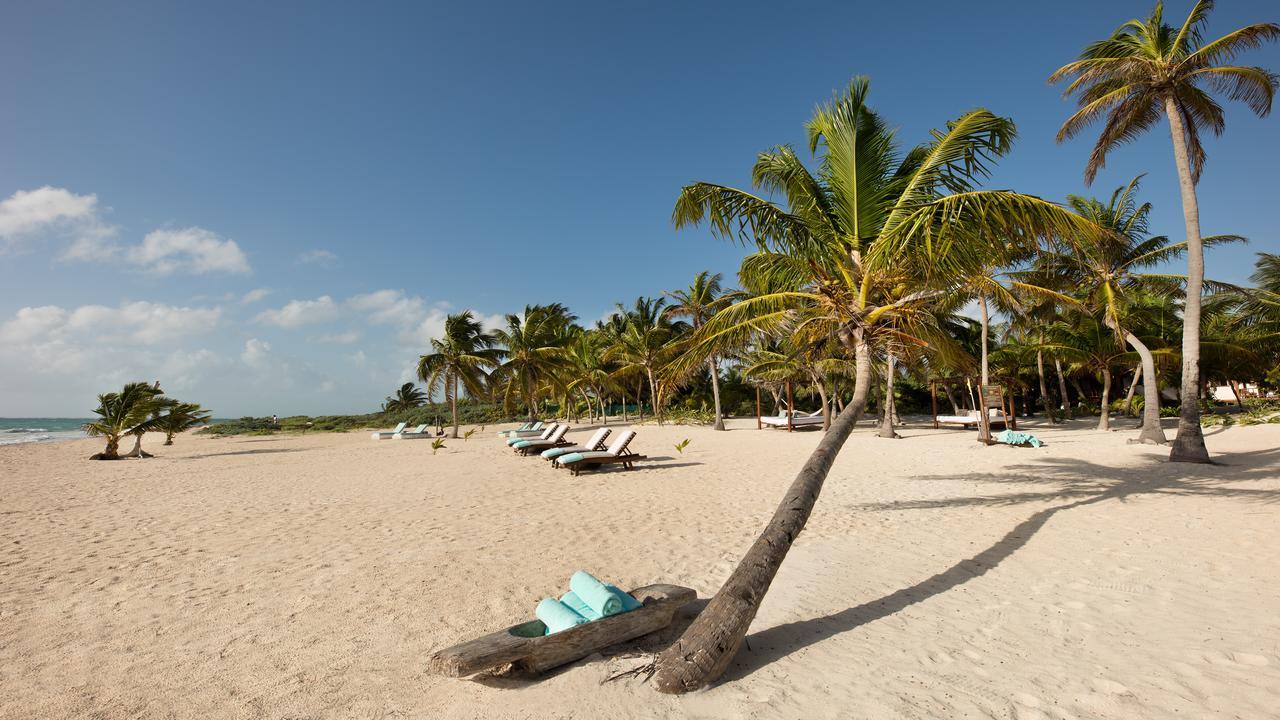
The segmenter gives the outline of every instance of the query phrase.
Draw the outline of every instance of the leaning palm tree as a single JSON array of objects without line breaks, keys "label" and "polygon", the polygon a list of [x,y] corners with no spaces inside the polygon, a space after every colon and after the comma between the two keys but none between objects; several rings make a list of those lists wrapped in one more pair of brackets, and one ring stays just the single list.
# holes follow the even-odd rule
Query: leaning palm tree
[{"label": "leaning palm tree", "polygon": [[446,316],[442,338],[430,340],[433,352],[420,357],[417,372],[419,377],[427,386],[427,396],[433,396],[437,390],[443,388],[444,397],[450,405],[453,438],[458,438],[459,423],[457,403],[460,386],[473,398],[482,396],[485,391],[485,371],[499,362],[499,352],[493,348],[495,340],[494,336],[485,332],[481,324],[469,310]]},{"label": "leaning palm tree", "polygon": [[174,436],[185,431],[208,423],[211,417],[210,412],[196,403],[174,402],[166,407],[164,413],[157,418],[156,429],[164,433],[166,438],[163,445],[172,446]]},{"label": "leaning palm tree", "polygon": [[[1040,267],[1072,291],[1093,312],[1100,313],[1105,325],[1131,346],[1141,359],[1141,374],[1148,379],[1143,385],[1143,420],[1138,441],[1150,444],[1165,444],[1167,440],[1160,425],[1159,394],[1154,354],[1137,333],[1140,294],[1155,290],[1164,293],[1174,291],[1170,281],[1181,282],[1183,277],[1142,271],[1185,254],[1187,242],[1174,243],[1164,236],[1149,236],[1148,225],[1151,203],[1138,203],[1137,196],[1143,176],[1139,175],[1124,186],[1115,189],[1107,202],[1073,195],[1068,196],[1068,203],[1076,212],[1111,232],[1079,239],[1061,252],[1043,255]],[[1204,246],[1243,241],[1240,236],[1223,235],[1203,238]]]},{"label": "leaning palm tree", "polygon": [[424,405],[428,399],[427,394],[411,382],[406,382],[399,387],[394,395],[386,397],[381,411],[390,413],[407,411]]},{"label": "leaning palm tree", "polygon": [[[721,274],[700,271],[688,288],[667,292],[674,304],[666,308],[667,315],[675,317],[689,317],[693,331],[698,330],[706,320],[731,301],[734,296],[723,294]],[[713,391],[714,417],[713,430],[724,431],[724,426],[720,395],[718,358],[716,354],[710,354],[706,360]]]},{"label": "leaning palm tree", "polygon": [[[756,247],[751,274],[770,276],[772,291],[737,302],[710,318],[694,337],[693,344],[721,348],[720,339],[779,333],[784,328],[807,323],[838,339],[853,354],[857,368],[853,397],[804,465],[772,519],[714,598],[679,640],[657,657],[654,679],[659,691],[682,692],[697,689],[718,677],[730,663],[783,559],[807,520],[835,456],[866,407],[871,375],[872,344],[879,329],[893,326],[894,315],[928,311],[929,305],[958,283],[959,276],[978,265],[992,237],[1032,244],[1048,236],[1084,231],[1087,223],[1051,203],[1015,192],[977,190],[995,159],[1007,153],[1016,132],[1012,122],[982,109],[968,112],[933,133],[931,141],[902,153],[887,124],[866,105],[869,82],[860,77],[830,103],[818,109],[808,125],[810,151],[817,156],[817,170],[812,172],[789,146],[759,154],[752,181],[759,188],[784,195],[786,208],[748,191],[708,182],[685,186],[672,215],[678,228],[706,221],[714,235]],[[904,279],[919,289],[895,295]]]},{"label": "leaning palm tree", "polygon": [[1196,189],[1206,156],[1199,135],[1204,128],[1219,136],[1225,128],[1223,111],[1209,91],[1243,102],[1260,117],[1269,115],[1278,77],[1262,68],[1228,64],[1241,52],[1280,38],[1280,24],[1266,23],[1251,24],[1206,43],[1201,33],[1214,4],[1211,0],[1199,0],[1179,29],[1163,23],[1163,4],[1158,2],[1147,20],[1129,20],[1108,38],[1088,45],[1077,60],[1059,69],[1049,79],[1053,83],[1071,78],[1065,94],[1078,94],[1080,109],[1065,122],[1058,134],[1059,143],[1074,136],[1105,115],[1104,127],[1085,168],[1086,183],[1091,183],[1113,148],[1131,141],[1158,122],[1162,113],[1168,119],[1179,178],[1187,239],[1187,276],[1182,353],[1181,406],[1177,434],[1170,453],[1171,461],[1208,462],[1198,407],[1201,308],[1204,262]]},{"label": "leaning palm tree", "polygon": [[165,402],[159,386],[143,382],[127,383],[120,392],[98,395],[99,406],[93,411],[99,418],[82,426],[90,437],[105,437],[107,443],[103,452],[94,455],[92,459],[112,460],[120,458],[119,444],[122,437],[131,434],[140,439],[142,434],[154,428],[157,424],[156,415]]}]

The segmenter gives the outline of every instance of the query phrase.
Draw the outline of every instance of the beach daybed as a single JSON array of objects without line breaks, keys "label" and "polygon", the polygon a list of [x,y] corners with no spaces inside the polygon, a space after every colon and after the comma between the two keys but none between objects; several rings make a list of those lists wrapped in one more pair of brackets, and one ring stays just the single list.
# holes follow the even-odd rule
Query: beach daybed
[{"label": "beach daybed", "polygon": [[563,444],[563,438],[569,429],[568,424],[561,424],[555,428],[551,435],[544,439],[533,439],[517,440],[511,447],[521,454],[526,455]]},{"label": "beach daybed", "polygon": [[637,609],[585,623],[548,635],[547,626],[539,619],[530,620],[491,634],[438,651],[429,658],[428,668],[431,672],[451,677],[462,677],[510,664],[516,670],[536,674],[582,658],[611,646],[660,630],[670,624],[676,611],[698,597],[693,589],[674,585],[656,584],[638,588],[628,593],[641,604]]},{"label": "beach daybed", "polygon": [[564,455],[577,452],[604,451],[606,448],[605,441],[611,433],[611,428],[603,427],[596,430],[586,443],[579,445],[567,445],[546,449],[540,453],[541,457],[553,461],[557,458]]},{"label": "beach daybed", "polygon": [[570,453],[554,459],[553,465],[567,468],[576,476],[584,469],[597,467],[607,464],[622,464],[625,469],[632,469],[635,461],[645,459],[645,456],[633,453],[627,448],[636,435],[634,431],[629,430],[621,433],[606,451],[593,451]]},{"label": "beach daybed", "polygon": [[789,423],[786,411],[777,416],[760,417],[760,423],[772,427],[798,427],[822,424],[824,419],[821,409],[808,413],[804,413],[796,411],[792,412]]},{"label": "beach daybed", "polygon": [[388,439],[403,431],[407,425],[407,422],[401,422],[391,431],[374,432],[371,436],[374,440]]}]

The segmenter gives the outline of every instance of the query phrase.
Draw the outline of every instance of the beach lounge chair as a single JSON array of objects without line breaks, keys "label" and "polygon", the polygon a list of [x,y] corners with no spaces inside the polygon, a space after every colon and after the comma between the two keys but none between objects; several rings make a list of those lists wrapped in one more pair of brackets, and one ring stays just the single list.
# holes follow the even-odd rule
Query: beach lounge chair
[{"label": "beach lounge chair", "polygon": [[[793,411],[790,420],[790,427],[801,427],[806,426],[819,425],[823,423],[823,414],[821,409],[808,413]],[[788,427],[788,417],[786,411],[776,416],[763,417],[759,420],[763,424],[770,427],[779,427],[784,428]]]},{"label": "beach lounge chair", "polygon": [[394,430],[390,431],[375,432],[371,434],[372,439],[378,440],[385,439],[389,439],[400,433],[405,429],[407,422],[401,422],[396,426]]},{"label": "beach lounge chair", "polygon": [[562,424],[557,427],[552,434],[545,439],[538,439],[520,440],[516,441],[512,447],[523,455],[528,455],[549,448],[558,446],[564,443],[563,439],[569,428],[568,424]]},{"label": "beach lounge chair", "polygon": [[596,430],[586,443],[579,445],[567,445],[546,449],[541,452],[541,457],[550,460],[554,463],[556,458],[570,453],[579,452],[602,451],[606,449],[605,441],[611,433],[611,428],[603,427]]},{"label": "beach lounge chair", "polygon": [[576,476],[585,468],[594,468],[607,464],[621,464],[626,469],[632,469],[635,461],[645,459],[645,456],[633,453],[627,448],[636,435],[634,431],[628,430],[621,433],[606,451],[591,451],[579,453],[570,453],[554,460],[556,465],[567,468]]},{"label": "beach lounge chair", "polygon": [[411,431],[404,431],[395,435],[394,438],[398,440],[405,439],[421,439],[435,437],[428,429],[430,424],[423,424]]},{"label": "beach lounge chair", "polygon": [[540,433],[534,436],[512,436],[507,438],[506,442],[508,446],[513,446],[518,442],[525,440],[529,440],[536,439],[541,440],[549,438],[555,431],[558,426],[558,423],[552,423],[544,428]]},{"label": "beach lounge chair", "polygon": [[543,425],[542,421],[532,421],[526,423],[520,427],[515,429],[500,431],[496,432],[499,437],[510,437],[517,433],[524,432],[541,432]]},{"label": "beach lounge chair", "polygon": [[552,423],[549,425],[545,425],[540,421],[535,423],[531,430],[517,430],[509,431],[505,437],[509,440],[515,438],[532,438],[541,436],[549,427],[554,427],[556,423]]}]

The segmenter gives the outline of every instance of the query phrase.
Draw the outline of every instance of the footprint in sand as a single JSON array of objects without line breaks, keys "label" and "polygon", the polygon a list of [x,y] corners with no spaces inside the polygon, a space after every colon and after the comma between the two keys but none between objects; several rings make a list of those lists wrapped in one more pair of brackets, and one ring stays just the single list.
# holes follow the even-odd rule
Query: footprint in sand
[{"label": "footprint in sand", "polygon": [[1242,653],[1236,652],[1229,655],[1230,659],[1241,665],[1260,667],[1268,665],[1269,661],[1266,657],[1259,655],[1247,653]]},{"label": "footprint in sand", "polygon": [[1095,678],[1090,682],[1094,689],[1098,692],[1114,695],[1119,695],[1130,694],[1130,690],[1125,686],[1116,682],[1100,678]]}]

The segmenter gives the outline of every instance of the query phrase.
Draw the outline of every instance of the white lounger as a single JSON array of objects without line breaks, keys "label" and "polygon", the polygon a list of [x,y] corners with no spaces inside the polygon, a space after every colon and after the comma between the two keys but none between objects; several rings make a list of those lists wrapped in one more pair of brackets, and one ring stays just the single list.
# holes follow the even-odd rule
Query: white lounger
[{"label": "white lounger", "polygon": [[401,422],[391,431],[375,432],[371,434],[372,439],[378,440],[391,438],[400,433],[405,429],[407,422]]},{"label": "white lounger", "polygon": [[396,434],[393,438],[398,440],[407,439],[425,439],[434,437],[433,433],[428,430],[429,424],[422,424],[412,431],[407,431]]}]

